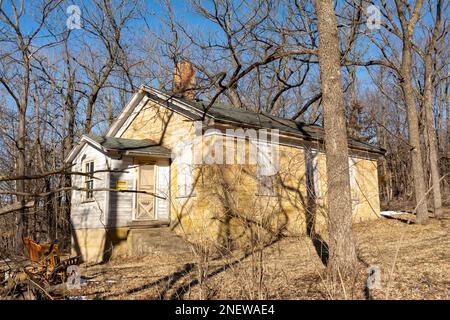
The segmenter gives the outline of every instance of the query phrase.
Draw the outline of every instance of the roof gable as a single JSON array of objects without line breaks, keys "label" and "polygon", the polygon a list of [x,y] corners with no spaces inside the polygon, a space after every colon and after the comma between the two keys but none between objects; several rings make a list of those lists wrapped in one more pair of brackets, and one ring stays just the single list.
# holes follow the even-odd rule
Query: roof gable
[{"label": "roof gable", "polygon": [[200,119],[201,115],[201,112],[196,110],[176,97],[146,86],[141,86],[138,91],[139,95],[135,95],[127,106],[123,110],[117,119],[112,125],[106,135],[107,136],[120,137],[123,133],[131,124],[141,111],[149,100],[151,100],[161,106],[179,114],[190,120]]}]

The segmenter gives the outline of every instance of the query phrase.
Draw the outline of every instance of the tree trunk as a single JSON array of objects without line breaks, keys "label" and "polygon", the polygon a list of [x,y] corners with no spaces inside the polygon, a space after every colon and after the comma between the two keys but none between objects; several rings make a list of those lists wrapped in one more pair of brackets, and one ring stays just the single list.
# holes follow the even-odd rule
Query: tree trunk
[{"label": "tree trunk", "polygon": [[432,61],[431,54],[427,53],[425,57],[425,77],[424,90],[423,103],[425,115],[425,129],[426,137],[428,141],[430,169],[433,189],[433,200],[434,214],[437,218],[442,216],[442,201],[440,185],[440,177],[438,163],[438,154],[437,149],[436,136],[433,122],[432,111]]},{"label": "tree trunk", "polygon": [[433,85],[432,74],[433,68],[432,53],[435,47],[437,37],[440,23],[441,9],[441,1],[439,0],[437,4],[437,16],[430,43],[424,58],[424,83],[423,104],[423,108],[425,115],[425,137],[428,143],[429,153],[428,155],[429,159],[433,193],[433,204],[435,217],[442,217],[442,201],[440,183],[440,176],[438,162],[438,155],[436,133],[433,122],[432,107],[432,101]]},{"label": "tree trunk", "polygon": [[[74,99],[74,75],[71,73],[70,64],[68,64],[69,68],[68,73],[69,74],[68,79],[68,88],[66,98],[66,108],[68,113],[67,122],[67,130],[65,143],[63,147],[64,158],[67,157],[74,146],[75,136],[75,119],[76,107]],[[64,226],[69,226],[70,224],[71,193],[72,192],[65,192],[64,204],[61,209],[65,222]],[[63,183],[64,187],[72,187],[72,178],[70,174],[66,174],[63,179]],[[63,231],[70,231],[70,228],[66,228],[68,229]],[[68,169],[73,170],[73,167]],[[64,200],[61,197],[60,201]]]},{"label": "tree trunk", "polygon": [[436,89],[437,92],[435,93],[440,96],[439,97],[438,102],[439,106],[439,110],[438,115],[439,113],[437,132],[438,130],[438,150],[439,154],[444,155],[445,145],[446,147],[445,138],[445,126],[444,122],[445,110],[444,111],[445,105],[445,100],[444,81],[440,80],[440,83]]},{"label": "tree trunk", "polygon": [[[26,174],[25,166],[26,160],[25,154],[26,134],[26,117],[24,108],[19,108],[19,121],[18,126],[17,147],[18,151],[16,169],[16,176],[25,176]],[[25,208],[16,213],[16,220],[15,247],[17,253],[22,253],[23,245],[24,228],[24,224]],[[25,192],[25,180],[16,180],[16,192]],[[23,208],[26,200],[24,196],[17,196],[17,199],[20,203]]]},{"label": "tree trunk", "polygon": [[423,0],[417,0],[412,7],[412,3],[408,8],[413,7],[413,11],[408,13],[404,1],[395,0],[398,17],[403,31],[402,38],[402,57],[400,69],[398,73],[403,94],[406,110],[409,133],[409,140],[411,156],[411,171],[413,179],[413,183],[416,205],[416,222],[420,224],[425,224],[428,220],[428,216],[425,181],[420,142],[420,138],[419,123],[416,106],[412,80],[412,40],[416,24],[419,19],[423,4]]},{"label": "tree trunk", "polygon": [[328,271],[331,279],[336,280],[352,274],[357,261],[352,232],[352,213],[348,159],[348,145],[342,85],[339,43],[336,21],[332,0],[319,0],[315,3],[318,20],[319,50],[319,61],[323,103],[327,175],[328,190],[327,194],[329,239],[329,250]]},{"label": "tree trunk", "polygon": [[420,137],[418,119],[416,105],[414,98],[414,93],[412,85],[412,66],[411,43],[411,35],[406,31],[404,31],[401,70],[401,83],[407,114],[407,119],[409,131],[409,143],[412,149],[411,152],[412,172],[414,185],[414,190],[417,209],[416,214],[416,222],[420,224],[425,224],[428,220],[428,214],[426,197],[425,182],[423,166],[421,155]]},{"label": "tree trunk", "polygon": [[[384,189],[382,193],[384,195],[384,199],[388,204],[391,200],[392,188],[391,184],[392,176],[391,172],[389,172],[388,163],[385,156],[379,158],[380,166],[380,173],[381,171],[380,177],[382,181],[382,188]],[[379,120],[381,125],[377,126],[378,131],[377,138],[380,147],[387,150],[387,142],[385,130],[387,122],[386,119],[386,104],[382,96],[377,102],[380,107],[380,115],[379,113],[380,118]]]}]

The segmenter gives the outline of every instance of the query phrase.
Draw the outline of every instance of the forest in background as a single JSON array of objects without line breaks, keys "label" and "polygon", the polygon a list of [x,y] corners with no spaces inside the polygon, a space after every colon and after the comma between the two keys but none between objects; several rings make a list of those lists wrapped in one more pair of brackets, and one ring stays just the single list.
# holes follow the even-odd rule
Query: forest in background
[{"label": "forest in background", "polygon": [[[211,102],[222,102],[232,106],[322,125],[324,120],[324,95],[320,87],[318,12],[314,1],[233,1],[229,0],[189,1],[89,0],[80,2],[76,10],[69,1],[56,0],[24,1],[2,1],[0,7],[0,255],[6,258],[21,247],[22,237],[28,236],[38,241],[58,241],[67,247],[70,241],[70,176],[75,173],[62,162],[83,133],[103,134],[141,83],[171,92],[175,64],[186,59],[195,66],[197,77],[196,98]],[[334,8],[337,20],[344,106],[348,136],[384,147],[387,151],[379,166],[380,196],[384,208],[416,208],[418,216],[429,210],[438,215],[440,205],[448,203],[450,190],[449,36],[449,2],[440,0],[418,1],[354,1],[336,1]]]}]

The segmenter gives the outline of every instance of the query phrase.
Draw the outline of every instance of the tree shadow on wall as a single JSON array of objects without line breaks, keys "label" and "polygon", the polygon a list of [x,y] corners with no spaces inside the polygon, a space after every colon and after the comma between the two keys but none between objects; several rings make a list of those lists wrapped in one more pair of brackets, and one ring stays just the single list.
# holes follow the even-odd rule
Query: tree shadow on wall
[{"label": "tree shadow on wall", "polygon": [[306,177],[306,191],[307,189],[306,197],[306,201],[302,196],[302,202],[304,203],[306,219],[306,232],[308,236],[311,240],[315,249],[323,264],[327,266],[329,258],[329,247],[325,240],[317,233],[315,229],[315,225],[317,213],[317,200],[318,196],[316,193],[316,188],[314,180],[314,171],[319,169],[314,167],[317,166],[317,161],[315,165],[313,159],[318,156],[318,153],[313,153],[310,148],[305,148]]}]

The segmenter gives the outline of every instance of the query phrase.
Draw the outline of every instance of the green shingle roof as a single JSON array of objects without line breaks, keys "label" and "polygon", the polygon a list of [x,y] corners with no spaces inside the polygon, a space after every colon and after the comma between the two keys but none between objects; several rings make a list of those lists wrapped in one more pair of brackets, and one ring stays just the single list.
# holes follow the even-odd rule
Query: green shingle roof
[{"label": "green shingle roof", "polygon": [[122,138],[109,137],[93,135],[87,135],[87,137],[93,140],[99,144],[105,149],[113,151],[120,151],[132,153],[139,153],[156,156],[169,157],[171,156],[171,150],[162,146],[158,145],[155,141],[148,140],[126,139]]},{"label": "green shingle roof", "polygon": [[[303,139],[308,140],[323,141],[324,137],[324,131],[323,127],[289,119],[278,117],[265,113],[259,113],[236,108],[228,105],[220,104],[215,104],[208,109],[208,102],[192,101],[177,97],[177,98],[190,105],[196,109],[204,112],[208,115],[218,120],[229,121],[262,128],[273,129],[277,129],[282,132],[302,137]],[[362,141],[349,138],[348,141],[350,147],[356,148],[381,154],[386,153],[383,149],[368,143]]]}]

